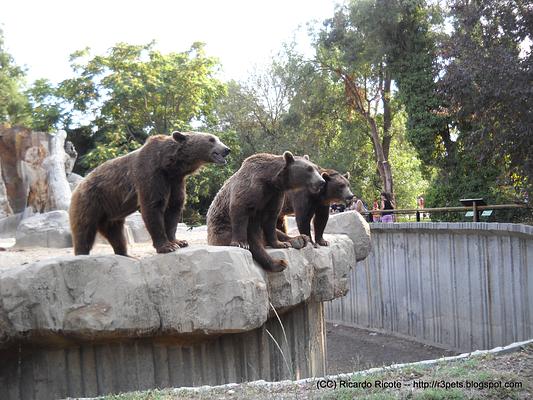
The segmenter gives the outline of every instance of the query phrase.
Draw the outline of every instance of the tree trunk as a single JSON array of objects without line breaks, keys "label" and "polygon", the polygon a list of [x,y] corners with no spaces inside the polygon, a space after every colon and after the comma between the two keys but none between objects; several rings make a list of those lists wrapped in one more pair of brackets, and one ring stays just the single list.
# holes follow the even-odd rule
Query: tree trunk
[{"label": "tree trunk", "polygon": [[393,182],[392,171],[389,163],[385,156],[383,149],[382,143],[380,139],[377,125],[375,119],[371,117],[367,117],[367,120],[370,126],[371,130],[371,134],[373,146],[377,164],[377,168],[383,185],[383,191],[393,194]]},{"label": "tree trunk", "polygon": [[390,145],[392,137],[390,133],[391,123],[392,125],[392,119],[390,103],[391,95],[391,80],[390,73],[387,68],[385,72],[384,87],[382,94],[383,112],[383,137],[382,144],[384,156],[388,162],[389,155]]}]

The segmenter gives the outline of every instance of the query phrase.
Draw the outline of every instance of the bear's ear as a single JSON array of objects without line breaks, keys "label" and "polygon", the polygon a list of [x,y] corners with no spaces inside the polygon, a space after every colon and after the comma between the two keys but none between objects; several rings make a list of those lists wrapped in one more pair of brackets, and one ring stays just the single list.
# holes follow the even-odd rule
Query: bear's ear
[{"label": "bear's ear", "polygon": [[173,139],[178,142],[180,142],[186,140],[186,135],[178,131],[174,131],[172,134]]},{"label": "bear's ear", "polygon": [[323,172],[321,175],[324,180],[327,181],[331,180],[331,179],[330,175],[326,172]]},{"label": "bear's ear", "polygon": [[349,180],[351,175],[349,174],[351,173],[347,172],[343,175],[347,180]]},{"label": "bear's ear", "polygon": [[310,159],[308,155],[307,154],[303,156],[304,159],[309,161]]},{"label": "bear's ear", "polygon": [[286,165],[292,164],[295,160],[293,154],[289,151],[285,151],[283,155],[286,163]]}]

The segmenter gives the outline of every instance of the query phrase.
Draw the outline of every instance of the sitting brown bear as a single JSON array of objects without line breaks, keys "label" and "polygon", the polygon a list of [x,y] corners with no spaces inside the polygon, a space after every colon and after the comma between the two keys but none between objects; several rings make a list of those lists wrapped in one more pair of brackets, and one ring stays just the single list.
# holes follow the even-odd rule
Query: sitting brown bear
[{"label": "sitting brown bear", "polygon": [[97,230],[108,239],[116,254],[127,255],[127,246],[123,229],[126,216],[140,209],[144,222],[158,253],[172,252],[181,247],[187,246],[187,242],[175,238],[177,223],[185,201],[185,182],[186,176],[196,171],[206,163],[226,164],[225,158],[231,150],[215,136],[207,133],[182,133],[175,131],[170,136],[162,135],[151,136],[141,148],[121,157],[107,161],[95,169],[78,185],[73,194],[69,211],[75,254],[89,254],[94,242]]},{"label": "sitting brown bear", "polygon": [[328,246],[328,242],[323,239],[323,234],[329,218],[329,212],[330,204],[337,202],[346,202],[352,200],[354,196],[350,189],[349,182],[349,173],[343,175],[334,170],[328,169],[319,169],[326,183],[324,187],[317,193],[304,188],[297,190],[293,190],[286,193],[282,209],[278,219],[278,237],[283,238],[287,231],[285,216],[294,213],[300,234],[311,237],[311,228],[310,226],[312,218],[315,232],[315,243],[322,246]]},{"label": "sitting brown bear", "polygon": [[309,239],[302,236],[294,238],[287,237],[280,241],[277,236],[276,223],[283,201],[285,191],[305,187],[310,191],[318,193],[325,183],[318,171],[317,166],[304,157],[295,157],[288,151],[282,156],[267,154],[256,154],[246,159],[239,170],[227,180],[216,196],[207,213],[208,245],[228,245],[249,248],[254,259],[267,271],[278,272],[284,270],[287,265],[286,260],[273,260],[264,249],[265,243],[273,248],[304,247]]}]

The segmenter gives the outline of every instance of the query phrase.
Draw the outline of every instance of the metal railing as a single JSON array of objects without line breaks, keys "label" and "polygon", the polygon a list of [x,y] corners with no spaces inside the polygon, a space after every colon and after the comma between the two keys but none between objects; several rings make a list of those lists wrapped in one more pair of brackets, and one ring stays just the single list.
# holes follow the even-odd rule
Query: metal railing
[{"label": "metal railing", "polygon": [[374,215],[377,214],[381,215],[382,214],[415,214],[417,223],[421,221],[421,214],[426,214],[442,212],[459,212],[472,211],[473,222],[479,222],[479,212],[486,210],[513,209],[531,209],[531,207],[526,204],[513,204],[487,205],[479,206],[475,202],[470,206],[445,207],[429,208],[403,209],[371,210],[360,213],[366,216],[370,214]]}]

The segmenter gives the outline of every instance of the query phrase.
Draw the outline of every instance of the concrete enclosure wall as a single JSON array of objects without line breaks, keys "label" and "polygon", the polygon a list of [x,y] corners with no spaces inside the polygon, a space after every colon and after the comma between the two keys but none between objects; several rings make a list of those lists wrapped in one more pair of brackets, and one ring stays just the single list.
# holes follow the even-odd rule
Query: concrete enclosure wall
[{"label": "concrete enclosure wall", "polygon": [[[91,397],[105,394],[170,387],[212,385],[234,382],[243,382],[261,379],[273,381],[325,375],[325,336],[323,320],[323,308],[321,303],[309,303],[300,305],[291,311],[280,316],[287,338],[287,343],[277,317],[269,319],[262,327],[244,333],[185,338],[169,337],[119,340],[100,342],[65,343],[53,346],[23,345],[0,352],[0,400],[25,399],[37,400],[65,398],[69,396],[80,397]],[[282,348],[286,361],[268,334],[267,329]]]},{"label": "concrete enclosure wall", "polygon": [[347,296],[333,300],[326,305],[326,319],[345,324],[380,330],[460,351],[490,348],[532,338],[533,334],[533,227],[523,225],[486,223],[411,223],[381,224],[371,224],[372,249],[367,259],[358,263],[350,273],[349,291]]}]

